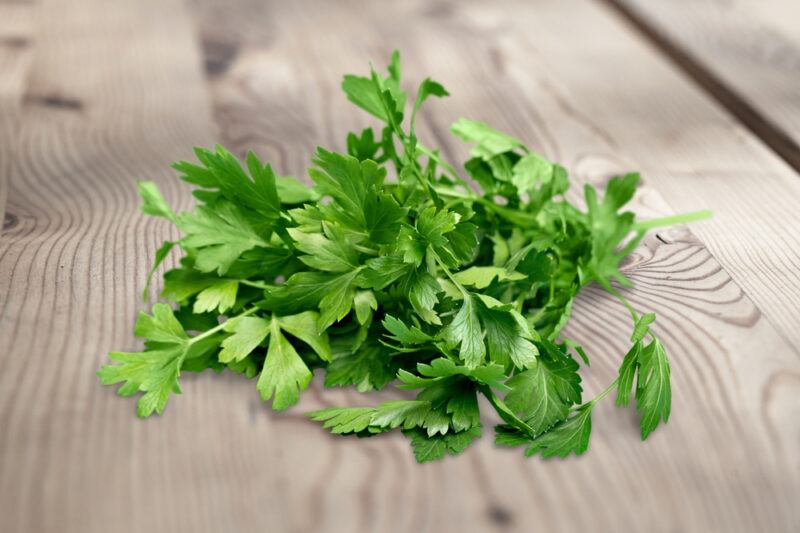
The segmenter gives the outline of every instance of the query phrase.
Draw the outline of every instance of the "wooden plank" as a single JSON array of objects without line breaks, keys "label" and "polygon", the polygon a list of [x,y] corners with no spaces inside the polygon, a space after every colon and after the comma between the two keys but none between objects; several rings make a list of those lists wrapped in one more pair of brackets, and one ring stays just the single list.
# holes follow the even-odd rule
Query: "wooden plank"
[{"label": "wooden plank", "polygon": [[[617,115],[631,100],[641,105],[626,112],[639,123],[620,128],[615,137],[631,156],[639,156],[640,168],[659,183],[659,191],[676,211],[694,209],[701,204],[712,208],[716,214],[714,223],[697,226],[696,233],[730,274],[793,345],[800,343],[800,277],[797,270],[800,220],[792,199],[800,197],[800,177],[736,121],[676,75],[653,74],[652,69],[628,70],[614,54],[618,52],[613,40],[604,43],[587,35],[582,38],[582,45],[593,49],[602,60],[564,74],[588,83],[590,77],[614,68],[625,82],[601,88],[603,105],[587,109],[597,123],[622,122]],[[782,50],[771,64],[765,57],[751,60],[772,65],[739,69],[737,78],[762,89],[753,93],[751,103],[756,108],[769,102],[785,102],[786,108],[766,116],[770,119],[782,114],[793,115],[798,110],[796,84],[789,73],[797,69],[787,65],[797,58],[797,37],[783,39],[777,31],[762,44]],[[752,35],[737,27],[729,27],[729,36],[718,35],[721,40],[751,40]],[[715,25],[708,21],[694,27],[696,36],[713,35]],[[693,9],[705,3],[699,1],[681,15],[682,22],[669,28],[691,24]],[[559,60],[570,61],[569,52],[560,55],[557,51],[546,59],[549,67]],[[666,9],[681,2],[648,2],[648,9]],[[577,98],[590,99],[594,93],[593,83],[580,93],[571,93]],[[732,61],[739,56],[732,51],[729,57]],[[775,0],[770,5],[777,6],[781,0]]]},{"label": "wooden plank", "polygon": [[32,7],[28,4],[0,4],[0,115],[3,119],[0,123],[0,232],[16,224],[16,217],[5,218],[5,214],[9,177],[11,173],[12,150],[16,145],[16,135],[19,125],[19,115],[22,93],[32,53]]},{"label": "wooden plank", "polygon": [[[717,213],[714,222],[700,225],[694,230],[724,267],[792,344],[800,344],[800,272],[796,267],[799,263],[800,233],[792,229],[800,225],[800,215],[790,199],[800,197],[800,181],[795,173],[729,116],[647,48],[641,45],[633,49],[638,58],[647,56],[640,70],[627,69],[620,59],[619,47],[634,38],[627,30],[625,38],[600,40],[586,34],[576,46],[542,44],[488,9],[499,43],[489,43],[482,54],[501,62],[486,70],[481,85],[498,78],[498,69],[508,66],[504,79],[512,76],[525,88],[544,78],[542,72],[523,72],[521,65],[564,70],[564,74],[539,82],[539,93],[560,91],[557,81],[567,75],[575,79],[575,87],[569,87],[571,98],[583,104],[587,127],[602,126],[605,130],[618,129],[605,140],[624,150],[618,168],[639,168],[659,184],[661,194],[675,211],[687,211],[710,207]],[[244,20],[237,24],[217,23],[206,35],[216,66],[238,59],[234,66],[256,61],[263,74],[271,68],[283,69],[277,78],[260,77],[262,95],[252,94],[251,86],[223,87],[223,99],[248,98],[258,100],[271,116],[282,117],[275,131],[298,132],[303,141],[294,152],[276,148],[275,134],[266,134],[256,115],[237,121],[235,136],[257,146],[273,147],[268,153],[294,172],[301,172],[313,144],[308,136],[310,116],[331,98],[316,87],[303,85],[304,76],[283,65],[276,65],[277,57],[265,55],[258,57],[246,51],[247,43],[261,38],[270,43],[279,30],[277,21],[252,23]],[[583,51],[587,69],[569,68],[577,46],[596,49],[597,61],[587,51]],[[335,79],[332,65],[338,64],[349,70],[360,68],[357,61],[344,54],[349,60],[315,65]],[[381,51],[380,43],[370,47],[354,43],[365,40],[365,36],[347,45],[364,56]],[[317,106],[311,111],[284,113],[284,108],[298,108],[297,102],[312,97]],[[527,41],[518,49],[540,51],[537,57],[513,55],[517,41]],[[602,100],[595,97],[595,76],[607,81]],[[300,42],[304,37],[294,35],[286,39],[296,47],[318,47],[319,39],[307,46]],[[462,61],[456,53],[436,49],[430,55]],[[522,8],[522,23],[537,24],[533,13]],[[214,20],[236,17],[216,6]],[[338,128],[359,126],[359,121],[344,117],[348,122],[336,122]],[[476,10],[468,7],[460,14],[449,14],[456,22]],[[390,33],[398,44],[405,44],[402,31],[395,30]],[[236,113],[223,100],[217,114]],[[509,48],[514,61],[491,51]],[[449,18],[433,9],[432,19],[441,23]],[[610,69],[623,77],[624,83],[605,74]],[[534,92],[530,91],[519,105],[530,105]],[[572,32],[573,23],[564,21],[558,26]],[[335,18],[346,25],[347,9]],[[275,94],[270,102],[263,90],[274,90]],[[242,27],[257,26],[238,37]],[[538,5],[548,12],[558,12],[557,8]],[[449,22],[450,35],[461,35]],[[323,126],[332,135],[332,121]],[[220,50],[227,50],[227,59],[221,60]],[[586,101],[604,102],[589,108]],[[495,90],[494,98],[504,98]],[[557,128],[563,121],[548,126]],[[257,12],[258,4],[249,7]]]},{"label": "wooden plank", "polygon": [[[371,122],[345,101],[338,88],[341,73],[364,71],[365,56],[379,64],[395,46],[403,51],[407,73],[415,83],[430,72],[455,94],[452,98],[429,106],[421,134],[433,144],[443,143],[447,156],[459,161],[466,151],[446,135],[447,126],[462,114],[485,120],[530,142],[577,171],[579,178],[601,182],[613,173],[643,167],[650,187],[640,196],[639,211],[650,214],[670,212],[659,191],[682,210],[712,207],[719,211],[716,221],[696,228],[728,254],[743,243],[751,247],[752,230],[736,241],[729,239],[732,226],[739,233],[746,221],[736,222],[744,195],[720,192],[725,180],[740,186],[756,175],[769,174],[783,187],[792,173],[607,12],[584,2],[515,3],[500,9],[474,3],[409,3],[374,6],[352,3],[334,7],[308,2],[279,3],[241,0],[222,8],[209,1],[197,2],[216,112],[225,142],[240,152],[253,147],[287,173],[302,174],[315,144],[342,148],[343,133]],[[524,531],[536,527],[560,530],[743,531],[764,528],[791,531],[800,519],[784,492],[797,492],[797,481],[783,471],[797,470],[796,427],[785,432],[780,422],[797,418],[797,355],[700,242],[689,234],[665,232],[639,251],[629,270],[638,287],[630,296],[639,308],[660,311],[660,330],[671,349],[675,368],[676,412],[668,428],[643,447],[631,433],[631,415],[606,406],[598,413],[591,453],[577,462],[529,462],[483,443],[457,460],[403,471],[403,490],[392,491],[395,504],[387,506],[381,465],[408,460],[392,447],[378,448],[375,471],[360,472],[341,459],[329,486],[340,488],[342,469],[367,487],[378,473],[373,500],[363,503],[358,517],[373,509],[363,523],[350,515],[352,492],[324,491],[323,508],[349,510],[336,515],[343,530],[412,529],[405,524],[425,524],[432,531],[495,527]],[[597,360],[588,379],[593,391],[611,377],[623,350],[627,327],[623,313],[594,288],[579,303],[570,332],[590,347]],[[423,490],[425,506],[408,515],[415,500],[401,497],[419,489],[420,469],[442,475],[457,492]],[[348,453],[376,453],[357,442],[334,445]],[[313,525],[318,530],[335,530],[330,514]],[[797,290],[796,278],[791,278],[787,291]],[[586,36],[588,43],[573,41],[574,35]]]},{"label": "wooden plank", "polygon": [[800,70],[800,4],[793,0],[767,0],[759,2],[736,0],[721,2],[713,0],[660,2],[648,2],[644,0],[611,0],[657,38],[661,39],[693,63],[719,86],[715,89],[734,106],[734,114],[741,110],[743,122],[753,121],[755,129],[769,144],[776,142],[775,149],[796,169],[800,169],[800,102],[798,98]]},{"label": "wooden plank", "polygon": [[[640,247],[626,269],[638,288],[629,295],[638,309],[659,311],[658,331],[672,353],[675,401],[672,420],[645,444],[639,442],[632,411],[599,406],[590,453],[580,459],[541,462],[493,446],[489,434],[464,456],[434,464],[416,466],[406,443],[396,436],[366,440],[331,438],[299,414],[318,405],[365,402],[357,392],[312,390],[291,413],[275,414],[259,401],[253,383],[234,376],[206,374],[182,378],[185,396],[174,399],[163,417],[136,421],[132,403],[99,386],[93,373],[110,349],[133,348],[131,329],[143,278],[155,248],[172,230],[137,213],[133,176],[159,180],[173,204],[186,206],[190,199],[166,169],[170,160],[185,156],[191,144],[210,144],[214,136],[187,13],[179,0],[44,2],[35,7],[35,51],[8,189],[10,211],[26,214],[0,241],[0,531],[126,532],[131,531],[461,531],[504,530],[793,531],[800,518],[792,497],[797,491],[798,355],[697,239],[676,229]],[[416,80],[431,72],[455,93],[451,100],[436,103],[420,134],[433,141],[460,114],[483,118],[526,139],[577,170],[579,178],[602,182],[608,175],[653,156],[655,173],[665,156],[636,143],[629,154],[621,129],[636,123],[593,123],[596,108],[615,105],[608,73],[594,77],[602,92],[596,103],[587,97],[591,85],[564,66],[553,68],[543,59],[564,47],[565,19],[610,41],[626,63],[661,74],[662,64],[617,22],[591,4],[550,2],[501,11],[483,4],[361,3],[252,2],[202,10],[203,27],[229,28],[206,40],[218,122],[235,148],[256,147],[285,170],[300,174],[315,143],[341,147],[343,132],[368,122],[337,91],[341,72],[363,69],[364,57],[386,58],[390,42],[402,48]],[[594,287],[577,303],[571,334],[586,345],[594,359],[585,384],[593,393],[613,377],[630,333],[625,311]],[[674,175],[664,166],[637,201],[640,212],[665,215],[670,210],[652,186]],[[599,59],[583,48],[571,49],[576,69]],[[678,93],[692,90],[667,70],[666,79]],[[460,158],[464,148],[447,140],[448,156]],[[637,111],[645,106],[627,93]],[[524,38],[530,30],[542,41]]]},{"label": "wooden plank", "polygon": [[[9,169],[5,142],[1,143],[3,176],[10,179],[7,220],[17,220],[0,237],[0,517],[0,532],[177,530],[196,523],[224,531],[224,515],[207,523],[196,492],[186,491],[201,470],[188,466],[195,460],[202,465],[203,446],[185,449],[199,435],[176,426],[137,423],[129,414],[115,413],[112,392],[97,386],[96,369],[112,346],[132,346],[131,330],[146,269],[159,238],[168,237],[165,228],[144,220],[138,212],[134,178],[144,175],[164,183],[173,200],[179,196],[167,164],[176,158],[189,155],[191,144],[211,142],[213,129],[191,26],[180,0],[89,0],[74,2],[46,1],[0,3],[0,27],[11,25],[11,36],[26,37],[35,49],[28,76],[16,69],[13,77],[0,76],[3,99],[0,141],[11,135],[15,141]],[[25,91],[19,121],[12,113],[14,132],[8,131],[6,102],[21,88]],[[9,9],[25,10],[30,17],[13,24],[2,16]],[[194,408],[207,408],[201,399]],[[204,440],[215,433],[207,428]]]}]

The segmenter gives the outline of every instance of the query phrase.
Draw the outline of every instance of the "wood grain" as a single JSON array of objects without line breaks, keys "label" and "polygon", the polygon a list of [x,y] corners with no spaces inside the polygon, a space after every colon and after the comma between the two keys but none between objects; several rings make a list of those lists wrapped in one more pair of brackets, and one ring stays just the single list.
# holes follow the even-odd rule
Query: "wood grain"
[{"label": "wood grain", "polygon": [[8,193],[8,185],[11,173],[13,152],[17,139],[16,133],[19,126],[19,114],[23,89],[32,55],[32,7],[27,4],[0,4],[0,115],[2,119],[0,123],[0,232],[16,224],[18,220],[13,216],[5,218],[5,210]]},{"label": "wood grain", "polygon": [[[604,140],[603,155],[610,153],[613,163],[608,171],[637,169],[659,185],[659,192],[677,213],[711,207],[715,213],[714,221],[696,226],[694,231],[791,344],[800,345],[800,231],[800,215],[795,207],[800,188],[797,174],[647,45],[612,12],[599,5],[574,0],[564,4],[578,14],[565,16],[566,7],[546,0],[533,7],[513,4],[518,17],[502,16],[496,9],[437,2],[417,10],[425,12],[414,31],[425,35],[443,30],[450,39],[459,39],[457,48],[441,37],[435,47],[412,43],[407,24],[393,26],[383,19],[383,13],[397,13],[397,8],[363,9],[363,16],[376,12],[369,24],[348,20],[351,9],[325,10],[298,5],[279,12],[290,20],[309,17],[304,29],[316,36],[281,30],[280,18],[268,15],[277,9],[261,2],[238,2],[239,9],[211,5],[203,42],[237,52],[212,68],[253,73],[241,83],[221,83],[219,71],[211,76],[217,102],[216,115],[222,123],[230,122],[227,140],[261,150],[287,172],[302,174],[315,141],[310,137],[313,120],[325,120],[319,126],[332,142],[342,143],[339,131],[364,126],[364,119],[350,112],[329,120],[325,110],[332,105],[348,106],[335,90],[341,72],[363,69],[358,57],[385,58],[393,47],[402,48],[413,73],[434,73],[440,78],[450,75],[458,97],[437,105],[453,120],[461,113],[491,120],[530,141],[555,159],[566,160],[553,138],[564,139],[569,125],[559,115],[541,116],[555,106]],[[329,28],[320,11],[362,37],[337,39],[337,28]],[[262,114],[236,110],[240,99],[257,101]],[[444,120],[428,138],[440,142],[449,124]],[[471,86],[462,82],[460,71],[470,65],[474,72]],[[279,140],[295,135],[301,140],[288,148]],[[565,42],[564,33],[581,35],[572,47]],[[312,74],[327,76],[328,85],[321,89]],[[521,87],[513,99],[506,88],[510,82]],[[459,145],[449,155],[458,161],[465,152]],[[456,110],[455,104],[467,101],[470,90],[479,93]],[[260,39],[271,48],[251,46]],[[552,103],[549,107],[536,105],[543,99]],[[268,13],[262,18],[249,16],[255,12]],[[225,118],[236,113],[235,122]],[[536,128],[546,119],[546,128]]]},{"label": "wood grain", "polygon": [[792,0],[768,0],[756,2],[741,0],[681,0],[670,2],[648,2],[644,0],[612,0],[616,4],[622,6],[646,25],[651,31],[675,46],[679,53],[684,53],[698,63],[702,69],[729,88],[738,107],[750,107],[763,118],[764,134],[768,143],[774,141],[783,143],[775,147],[796,169],[800,169],[800,104],[797,97],[800,86],[800,3]]},{"label": "wood grain", "polygon": [[[678,212],[710,207],[716,215],[713,221],[692,227],[694,231],[720,263],[792,345],[800,344],[800,276],[796,267],[800,262],[797,251],[800,247],[800,219],[794,205],[800,196],[799,175],[708,97],[649,46],[630,46],[639,36],[623,30],[629,26],[602,5],[573,1],[554,6],[549,1],[538,6],[529,26],[537,31],[523,32],[524,18],[517,26],[529,45],[520,45],[511,35],[503,48],[513,77],[526,88],[526,101],[535,103],[547,92],[561,93],[561,100],[576,104],[591,123],[601,126],[624,152],[623,167],[640,169],[656,186],[669,205]],[[551,26],[580,36],[580,55],[562,43],[563,39]],[[560,11],[568,6],[578,12],[566,22]],[[618,31],[599,32],[594,28],[612,24]],[[557,134],[561,121],[549,121]]]},{"label": "wood grain", "polygon": [[[637,211],[649,216],[671,212],[661,193],[678,190],[680,178],[703,168],[702,150],[746,149],[751,167],[725,166],[728,178],[741,186],[751,171],[774,173],[763,150],[654,55],[626,27],[591,3],[550,2],[501,10],[476,3],[330,3],[239,1],[220,7],[197,1],[199,33],[195,36],[187,7],[177,0],[40,2],[32,13],[35,48],[27,79],[10,176],[8,209],[21,220],[0,238],[0,526],[0,532],[251,531],[578,531],[795,531],[800,521],[797,507],[800,365],[798,355],[746,291],[693,235],[679,228],[651,237],[631,258],[625,269],[637,287],[628,294],[637,309],[659,311],[658,331],[671,353],[674,389],[673,418],[645,443],[639,442],[634,412],[605,403],[597,408],[590,453],[565,461],[525,460],[517,450],[497,449],[488,434],[462,457],[417,466],[406,443],[395,435],[367,440],[332,438],[300,415],[308,408],[378,401],[347,390],[322,390],[318,379],[296,409],[277,415],[259,400],[253,383],[234,376],[206,374],[182,377],[183,395],[172,400],[164,417],[135,420],[133,403],[98,385],[94,372],[109,350],[135,347],[131,332],[139,291],[155,248],[173,230],[138,214],[133,177],[158,180],[175,206],[188,206],[189,197],[167,170],[168,162],[216,139],[202,66],[204,62],[222,140],[238,150],[254,148],[285,172],[302,174],[315,144],[341,148],[344,132],[370,122],[339,95],[340,74],[364,69],[365,58],[381,61],[394,46],[404,50],[407,75],[415,83],[430,72],[455,94],[453,98],[432,104],[420,134],[458,161],[465,152],[445,131],[462,114],[484,119],[523,138],[574,169],[577,179],[601,183],[613,173],[650,164],[647,185],[637,199]],[[569,333],[588,348],[594,364],[585,374],[589,394],[611,381],[631,333],[624,309],[595,287],[580,297]],[[654,94],[649,85],[614,97],[620,74],[602,63],[606,54],[653,76],[676,96],[661,115],[646,114]],[[574,25],[582,36],[588,27],[612,49],[565,48],[564,34]],[[670,139],[668,132],[695,115],[712,117],[709,128],[695,127],[690,140]],[[713,226],[721,248],[735,244],[725,226]],[[664,162],[677,152],[686,167],[679,172]],[[572,70],[586,69],[592,83]]]}]

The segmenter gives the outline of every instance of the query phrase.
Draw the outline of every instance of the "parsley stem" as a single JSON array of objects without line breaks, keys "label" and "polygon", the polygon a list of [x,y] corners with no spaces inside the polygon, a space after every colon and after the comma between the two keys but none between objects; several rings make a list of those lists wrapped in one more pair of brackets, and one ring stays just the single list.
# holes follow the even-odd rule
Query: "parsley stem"
[{"label": "parsley stem", "polygon": [[597,403],[610,393],[613,389],[617,387],[619,378],[617,378],[610,384],[601,392],[591,400],[580,406],[579,408],[582,408],[588,405],[593,405]]},{"label": "parsley stem", "polygon": [[379,255],[378,251],[375,250],[371,248],[362,245],[356,244],[352,244],[353,248],[358,251],[365,254],[374,256],[378,256]]},{"label": "parsley stem", "polygon": [[606,290],[608,292],[618,299],[626,308],[629,312],[633,320],[634,324],[639,320],[639,316],[636,310],[626,298],[616,289],[609,283],[608,285],[604,287]]},{"label": "parsley stem", "polygon": [[429,149],[423,145],[418,143],[417,146],[417,150],[430,159],[434,161],[443,168],[448,176],[458,183],[470,190],[471,189],[468,183],[462,178],[451,164],[445,161],[434,151]]},{"label": "parsley stem", "polygon": [[438,255],[433,249],[432,247],[429,247],[429,251],[433,256],[436,262],[439,266],[444,271],[447,276],[456,286],[464,296],[465,298],[469,298],[469,293],[463,285],[458,281],[454,277],[454,276],[450,270],[441,260]]},{"label": "parsley stem", "polygon": [[223,322],[212,328],[196,336],[189,339],[188,344],[190,345],[201,340],[210,336],[222,330],[227,323],[229,321],[233,319],[246,316],[252,314],[259,309],[256,307],[252,307],[241,313],[233,317],[228,318],[225,322]]},{"label": "parsley stem", "polygon": [[499,415],[505,422],[521,431],[533,439],[536,436],[533,428],[515,415],[511,410],[495,393],[491,388],[485,385],[480,385],[479,390],[487,399]]},{"label": "parsley stem", "polygon": [[238,279],[237,281],[242,284],[245,285],[266,290],[274,287],[265,283],[258,282],[245,279]]},{"label": "parsley stem", "polygon": [[679,215],[670,216],[637,222],[633,225],[635,230],[647,231],[655,228],[687,223],[709,219],[713,216],[713,212],[710,210],[703,210]]},{"label": "parsley stem", "polygon": [[507,208],[477,194],[470,189],[468,193],[464,193],[450,188],[440,187],[433,188],[438,195],[459,198],[475,202],[485,207],[490,211],[511,223],[519,226],[523,228],[532,228],[537,226],[535,215],[530,213]]}]

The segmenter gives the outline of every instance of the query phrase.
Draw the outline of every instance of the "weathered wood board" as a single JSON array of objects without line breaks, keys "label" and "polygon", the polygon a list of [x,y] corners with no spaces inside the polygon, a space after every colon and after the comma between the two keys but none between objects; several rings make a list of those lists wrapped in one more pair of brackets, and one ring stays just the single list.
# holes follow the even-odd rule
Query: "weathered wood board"
[{"label": "weathered wood board", "polygon": [[[205,531],[529,531],[540,528],[561,531],[795,531],[798,527],[800,358],[795,345],[798,317],[788,296],[799,292],[792,235],[776,225],[781,215],[791,224],[797,176],[603,5],[572,0],[492,6],[475,2],[330,3],[239,0],[219,6],[212,2],[85,0],[70,3],[42,0],[34,5],[0,4],[22,14],[19,23],[0,23],[0,43],[7,32],[26,32],[27,46],[0,52],[0,179],[8,182],[7,223],[0,244],[0,531]],[[314,145],[341,148],[345,132],[370,122],[339,93],[341,74],[363,71],[368,58],[380,64],[394,47],[403,50],[406,76],[415,83],[430,73],[452,91],[452,98],[431,104],[420,134],[457,161],[466,153],[446,130],[461,115],[485,120],[519,137],[573,169],[576,179],[601,183],[616,172],[641,168],[647,181],[636,207],[646,217],[709,206],[718,212],[714,221],[653,235],[634,255],[625,270],[637,286],[628,295],[638,309],[659,312],[658,331],[671,353],[675,405],[670,423],[641,444],[632,410],[616,410],[609,401],[597,408],[590,452],[577,459],[542,461],[493,446],[489,429],[479,444],[458,458],[417,466],[404,440],[390,436],[366,440],[332,438],[300,415],[314,406],[364,402],[358,393],[313,387],[296,409],[278,415],[259,401],[253,383],[231,375],[186,376],[163,417],[136,420],[133,403],[98,385],[94,372],[111,349],[133,348],[132,327],[144,278],[159,240],[174,235],[167,224],[140,216],[133,179],[141,176],[158,182],[176,207],[190,206],[188,192],[173,179],[167,163],[189,155],[191,145],[222,141],[238,151],[252,147],[284,172],[302,174]],[[577,304],[569,333],[587,347],[594,363],[584,376],[591,393],[612,379],[625,349],[630,327],[624,310],[597,288],[590,288]],[[758,241],[748,224],[764,224],[776,238]],[[761,204],[742,211],[747,194]]]}]

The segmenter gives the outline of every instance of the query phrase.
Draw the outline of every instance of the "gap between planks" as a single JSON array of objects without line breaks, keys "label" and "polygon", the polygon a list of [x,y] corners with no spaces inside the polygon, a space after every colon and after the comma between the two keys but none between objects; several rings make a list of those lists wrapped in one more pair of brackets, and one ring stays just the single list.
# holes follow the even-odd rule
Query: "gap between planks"
[{"label": "gap between planks", "polygon": [[698,85],[712,99],[717,102],[771,149],[800,175],[800,145],[780,126],[760,112],[741,95],[705,66],[702,60],[697,58],[678,43],[640,15],[633,9],[618,0],[597,0],[607,6],[680,70]]}]

